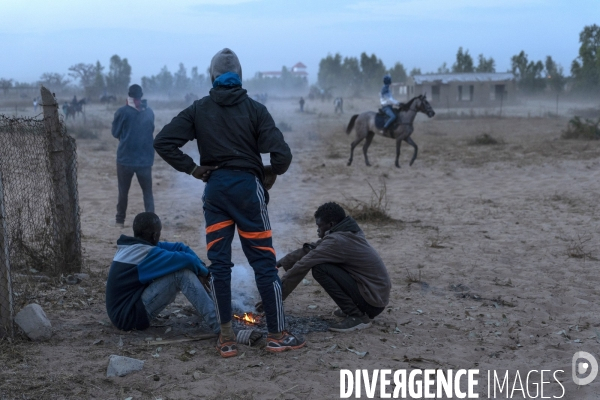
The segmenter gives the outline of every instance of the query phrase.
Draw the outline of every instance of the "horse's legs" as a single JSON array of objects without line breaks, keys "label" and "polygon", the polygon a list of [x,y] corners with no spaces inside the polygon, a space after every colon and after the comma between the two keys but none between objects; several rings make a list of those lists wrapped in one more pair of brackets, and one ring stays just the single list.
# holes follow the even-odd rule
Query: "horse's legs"
[{"label": "horse's legs", "polygon": [[399,162],[399,158],[400,154],[401,146],[402,139],[401,138],[397,138],[399,139],[396,139],[396,151],[395,166],[398,168],[400,168]]},{"label": "horse's legs", "polygon": [[409,166],[412,166],[417,157],[418,149],[418,147],[411,137],[410,136],[406,138],[405,141],[414,148],[414,153],[412,158],[409,164]]},{"label": "horse's legs", "polygon": [[370,131],[369,131],[367,135],[365,143],[363,147],[363,151],[365,159],[365,162],[367,166],[371,166],[371,164],[369,162],[367,154],[367,151],[372,141],[375,134],[374,132]]},{"label": "horse's legs", "polygon": [[349,160],[347,164],[349,166],[350,166],[353,160],[353,152],[355,148],[364,138],[357,135],[357,137],[351,144],[351,152]]}]

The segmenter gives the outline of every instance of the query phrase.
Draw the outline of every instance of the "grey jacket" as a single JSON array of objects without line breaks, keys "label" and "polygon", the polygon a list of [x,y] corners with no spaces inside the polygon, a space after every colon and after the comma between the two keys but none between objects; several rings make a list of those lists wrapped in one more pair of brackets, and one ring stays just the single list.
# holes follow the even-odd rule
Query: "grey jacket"
[{"label": "grey jacket", "polygon": [[386,267],[377,252],[367,241],[364,234],[354,219],[348,216],[335,226],[320,240],[314,243],[307,243],[302,248],[290,253],[278,261],[278,265],[284,268],[286,272],[282,279],[282,294],[284,299],[291,293],[307,274],[311,268],[320,264],[335,264],[345,269],[357,283],[360,292],[366,302],[375,307],[384,307],[388,304],[391,287],[391,283]]}]

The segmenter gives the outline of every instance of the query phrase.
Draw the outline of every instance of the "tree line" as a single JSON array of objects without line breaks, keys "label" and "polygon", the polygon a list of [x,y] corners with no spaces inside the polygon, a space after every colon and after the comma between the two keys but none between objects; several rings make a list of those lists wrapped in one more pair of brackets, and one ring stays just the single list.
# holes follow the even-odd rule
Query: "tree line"
[{"label": "tree line", "polygon": [[[548,55],[544,61],[530,60],[525,51],[511,57],[511,68],[508,72],[512,72],[517,80],[519,90],[528,93],[538,93],[548,88],[557,93],[563,91],[567,82],[571,81],[573,90],[583,92],[597,92],[600,88],[600,27],[595,24],[584,28],[579,37],[580,48],[578,57],[571,63],[571,77],[565,77],[563,67],[559,65]],[[396,62],[392,68],[387,69],[382,61],[374,53],[370,56],[363,52],[359,57],[343,57],[339,53],[320,59],[318,75],[318,85],[322,90],[329,91],[334,89],[338,93],[348,95],[359,95],[364,92],[373,92],[380,88],[384,74],[390,74],[393,82],[405,83],[407,79],[406,70],[402,63]],[[468,51],[459,46],[455,61],[450,68],[445,61],[434,73],[453,73],[496,72],[495,61],[492,57],[487,58],[482,54],[478,54],[477,66]],[[420,68],[413,68],[408,75],[412,76],[422,74]]]},{"label": "tree line", "polygon": [[[574,91],[596,93],[600,90],[600,26],[595,24],[584,27],[579,36],[579,54],[570,67],[571,76],[565,76],[563,68],[548,55],[545,60],[531,60],[524,50],[511,57],[511,70],[516,78],[521,92],[538,93],[548,88],[556,92],[562,91],[568,82]],[[343,57],[339,53],[331,54],[320,60],[317,80],[318,89],[329,93],[333,90],[344,95],[358,95],[379,90],[384,74],[390,74],[394,82],[406,82],[407,76],[422,74],[421,68],[413,68],[408,74],[403,64],[397,61],[390,69],[374,54],[363,53],[358,57]],[[67,75],[53,72],[43,73],[36,84],[20,83],[12,79],[0,78],[0,89],[6,95],[11,87],[28,87],[41,84],[56,92],[62,92],[74,87],[82,90],[89,99],[97,99],[103,96],[124,96],[131,81],[131,67],[127,59],[114,54],[109,61],[107,73],[102,63],[79,63],[71,66]],[[177,71],[173,73],[165,66],[155,75],[144,76],[141,83],[145,93],[172,96],[179,96],[190,93],[205,94],[211,86],[209,76],[199,72],[198,67],[192,67],[189,76],[185,65],[181,62]],[[280,77],[265,77],[258,73],[252,78],[244,80],[244,85],[250,92],[262,92],[297,93],[305,91],[308,85],[306,78],[295,75],[284,66]],[[433,73],[496,72],[495,59],[479,54],[476,63],[468,51],[459,46],[455,61],[450,68],[445,62]]]}]

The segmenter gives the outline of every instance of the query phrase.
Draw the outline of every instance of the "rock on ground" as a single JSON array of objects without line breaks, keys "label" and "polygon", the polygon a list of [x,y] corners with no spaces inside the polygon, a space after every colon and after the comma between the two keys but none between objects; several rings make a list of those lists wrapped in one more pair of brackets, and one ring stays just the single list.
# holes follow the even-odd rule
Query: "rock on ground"
[{"label": "rock on ground", "polygon": [[48,340],[52,334],[51,324],[42,308],[37,304],[29,304],[18,313],[15,318],[15,322],[25,333],[30,339],[35,341]]},{"label": "rock on ground", "polygon": [[132,372],[138,371],[142,369],[144,364],[144,361],[132,358],[122,356],[114,355],[109,356],[109,364],[107,370],[107,377],[120,376],[124,376]]}]

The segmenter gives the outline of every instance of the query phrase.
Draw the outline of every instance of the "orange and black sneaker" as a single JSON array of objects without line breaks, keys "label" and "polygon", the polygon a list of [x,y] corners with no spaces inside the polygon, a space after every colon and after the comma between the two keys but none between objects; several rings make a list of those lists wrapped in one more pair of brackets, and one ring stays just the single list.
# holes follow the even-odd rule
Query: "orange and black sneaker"
[{"label": "orange and black sneaker", "polygon": [[235,357],[238,353],[236,342],[236,338],[230,339],[223,339],[220,333],[217,340],[216,348],[220,354],[224,358]]},{"label": "orange and black sneaker", "polygon": [[267,337],[267,343],[265,349],[270,352],[282,352],[288,350],[292,350],[299,349],[305,346],[306,342],[302,337],[294,335],[287,331],[283,331],[281,338],[277,339],[272,337],[270,333]]}]

